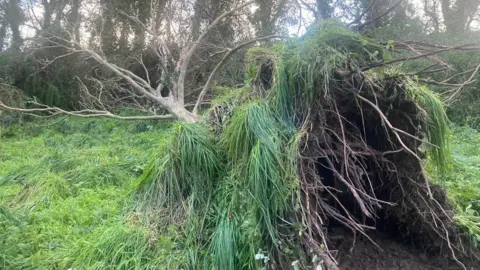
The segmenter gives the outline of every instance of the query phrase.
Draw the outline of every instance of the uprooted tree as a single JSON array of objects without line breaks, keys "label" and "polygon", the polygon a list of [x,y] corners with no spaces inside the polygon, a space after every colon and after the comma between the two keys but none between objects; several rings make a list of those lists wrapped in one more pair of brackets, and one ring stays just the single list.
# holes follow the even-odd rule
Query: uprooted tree
[{"label": "uprooted tree", "polygon": [[[153,119],[176,118],[183,121],[176,124],[169,144],[162,148],[145,172],[138,193],[138,210],[147,212],[146,217],[153,217],[156,231],[175,224],[184,228],[186,239],[183,244],[189,255],[185,266],[190,268],[251,269],[258,267],[281,269],[297,266],[317,268],[320,264],[329,269],[337,269],[342,255],[330,252],[335,246],[335,237],[330,237],[332,227],[341,226],[351,231],[354,236],[369,239],[369,230],[392,230],[415,246],[431,254],[448,255],[451,261],[464,268],[477,255],[453,219],[455,213],[442,189],[429,183],[424,167],[425,161],[431,162],[439,173],[445,172],[448,158],[448,121],[439,98],[421,83],[437,83],[451,88],[451,100],[474,79],[480,68],[471,71],[470,79],[464,83],[434,82],[418,76],[443,63],[436,55],[451,50],[479,51],[477,44],[451,47],[412,42],[379,45],[336,24],[326,23],[312,28],[304,37],[266,48],[256,48],[248,51],[247,86],[229,91],[217,99],[201,120],[198,109],[215,75],[233,53],[244,47],[276,36],[254,38],[227,49],[202,88],[192,111],[185,108],[185,83],[191,58],[198,50],[208,33],[222,20],[248,6],[249,2],[227,11],[213,21],[191,46],[183,50],[180,59],[174,61],[158,39],[153,49],[160,62],[176,67],[171,87],[166,86],[167,67],[162,70],[160,83],[154,84],[147,75],[142,77],[109,61],[102,53],[84,46],[75,36],[44,36],[46,45],[66,53],[44,63],[43,68],[65,57],[76,54],[101,65],[130,86],[125,92],[102,93],[103,82],[97,79],[98,88],[92,89],[82,83],[81,88],[88,101],[85,109],[72,111],[33,102],[34,108],[22,108],[0,103],[1,108],[14,111],[50,115],[63,114],[87,117],[110,117],[122,119]],[[105,94],[110,99],[127,100],[132,104],[146,99],[163,107],[169,114],[145,116],[121,116],[113,114],[105,101]],[[417,72],[405,74],[386,67],[395,63],[428,57],[437,64]],[[410,53],[405,58],[389,59],[383,56],[393,47]],[[137,63],[146,68],[141,57]],[[136,23],[146,31],[141,22]]]},{"label": "uprooted tree", "polygon": [[169,144],[163,147],[144,173],[138,194],[138,209],[150,213],[159,229],[174,223],[186,229],[186,246],[191,254],[186,265],[220,269],[305,269],[338,269],[338,263],[344,254],[331,252],[335,247],[335,237],[331,237],[332,229],[338,226],[349,229],[354,237],[368,239],[372,230],[389,231],[427,254],[448,257],[453,265],[465,269],[470,262],[478,263],[476,252],[453,219],[455,212],[441,187],[429,183],[424,167],[427,160],[441,173],[445,172],[448,160],[448,120],[438,96],[405,74],[381,66],[384,48],[336,24],[326,23],[313,28],[305,37],[268,48],[257,48],[250,51],[247,77],[251,84],[226,94],[216,100],[202,121],[176,124]]}]

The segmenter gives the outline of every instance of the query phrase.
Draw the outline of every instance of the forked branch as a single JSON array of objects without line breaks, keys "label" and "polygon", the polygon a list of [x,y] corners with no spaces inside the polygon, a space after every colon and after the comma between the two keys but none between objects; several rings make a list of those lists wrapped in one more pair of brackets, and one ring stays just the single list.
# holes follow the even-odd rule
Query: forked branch
[{"label": "forked branch", "polygon": [[227,51],[221,60],[216,66],[209,76],[207,80],[200,93],[197,101],[193,110],[192,111],[193,115],[198,113],[198,109],[203,100],[203,99],[211,84],[214,78],[218,72],[232,55],[239,50],[247,46],[256,42],[275,38],[279,38],[282,36],[273,35],[269,35],[271,36],[260,37],[241,43],[235,47],[231,49],[228,49]]},{"label": "forked branch", "polygon": [[237,11],[245,7],[254,3],[254,1],[250,1],[241,5],[240,5],[233,9],[222,14],[213,21],[207,28],[198,38],[192,46],[187,52],[182,61],[179,68],[179,76],[177,82],[177,101],[181,107],[184,105],[185,89],[185,79],[188,67],[191,59],[193,55],[202,44],[208,34],[215,27],[225,18],[231,15]]}]

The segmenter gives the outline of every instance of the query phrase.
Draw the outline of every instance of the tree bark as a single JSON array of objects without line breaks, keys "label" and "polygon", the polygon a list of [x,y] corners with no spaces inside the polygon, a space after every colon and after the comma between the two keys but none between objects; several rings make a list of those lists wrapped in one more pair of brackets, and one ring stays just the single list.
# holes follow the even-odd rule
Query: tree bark
[{"label": "tree bark", "polygon": [[69,30],[73,32],[75,41],[80,43],[80,12],[81,0],[72,0],[70,13],[68,17],[68,24]]},{"label": "tree bark", "polygon": [[3,50],[5,43],[6,31],[8,26],[8,22],[6,18],[2,18],[1,22],[0,31],[0,51],[4,51]]},{"label": "tree bark", "polygon": [[191,35],[192,37],[192,41],[193,41],[197,40],[200,35],[200,28],[202,20],[204,10],[205,6],[205,0],[196,0],[194,6],[194,15],[192,19],[192,31]]},{"label": "tree bark", "polygon": [[56,0],[50,0],[50,2],[47,0],[42,0],[42,4],[44,8],[43,21],[42,30],[45,30],[49,28],[51,24],[51,18],[53,14],[53,8],[55,1]]},{"label": "tree bark", "polygon": [[20,4],[18,0],[9,0],[8,5],[7,13],[7,17],[9,22],[10,28],[12,32],[12,43],[11,48],[18,51],[23,43],[23,40],[20,33],[20,25],[22,22],[22,11],[19,5]]},{"label": "tree bark", "polygon": [[316,0],[317,10],[317,19],[323,19],[321,20],[329,19],[332,17],[333,9],[332,5],[331,0]]}]

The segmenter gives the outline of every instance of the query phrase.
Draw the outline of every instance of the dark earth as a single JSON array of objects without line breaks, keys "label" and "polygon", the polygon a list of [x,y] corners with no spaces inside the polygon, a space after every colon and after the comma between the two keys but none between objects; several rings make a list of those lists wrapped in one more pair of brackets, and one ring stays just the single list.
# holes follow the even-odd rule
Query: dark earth
[{"label": "dark earth", "polygon": [[455,270],[463,268],[450,260],[445,256],[433,256],[408,245],[399,242],[392,237],[384,233],[377,231],[373,231],[367,234],[379,247],[363,236],[361,237],[357,235],[354,247],[352,251],[350,251],[353,245],[353,234],[342,228],[335,228],[331,237],[335,239],[334,246],[337,254],[336,259],[338,261],[340,270],[402,270],[406,269],[411,270]]}]

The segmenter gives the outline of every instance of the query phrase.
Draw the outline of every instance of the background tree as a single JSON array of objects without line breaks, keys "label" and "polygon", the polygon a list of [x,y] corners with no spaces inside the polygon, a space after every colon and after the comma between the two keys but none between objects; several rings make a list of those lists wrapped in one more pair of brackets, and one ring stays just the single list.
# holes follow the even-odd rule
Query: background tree
[{"label": "background tree", "polygon": [[471,25],[475,19],[475,15],[477,14],[480,2],[475,0],[455,0],[457,1],[449,0],[441,0],[441,5],[444,22],[447,31],[451,32],[458,31],[464,31],[470,28]]},{"label": "background tree", "polygon": [[[151,96],[137,93],[133,84],[126,78],[119,75],[112,67],[122,70],[152,92],[164,99],[171,98],[185,105],[187,111],[192,110],[200,92],[211,94],[216,83],[229,86],[243,85],[245,48],[235,49],[236,45],[246,43],[245,47],[256,45],[247,41],[268,36],[301,33],[314,21],[333,19],[339,20],[371,37],[383,40],[415,39],[432,43],[449,44],[456,41],[448,37],[448,33],[455,33],[459,39],[458,28],[467,36],[474,31],[477,20],[478,1],[454,1],[426,0],[421,3],[409,0],[390,0],[386,1],[368,0],[339,1],[323,0],[255,0],[240,10],[230,14],[209,28],[218,17],[245,2],[208,0],[185,1],[165,0],[136,1],[88,0],[45,0],[23,3],[18,0],[5,0],[0,2],[0,45],[9,51],[2,56],[6,64],[1,67],[8,81],[42,104],[77,111],[87,108],[92,110],[109,111],[129,107],[151,115],[152,107],[164,107]],[[446,76],[474,68],[470,65],[455,64],[461,57],[437,56],[437,60],[447,57],[451,64]],[[155,113],[164,114],[165,110],[154,108]],[[99,62],[91,53],[100,57],[103,62]],[[418,12],[414,7],[420,7],[423,12]],[[193,48],[194,53],[188,57],[188,53]],[[201,46],[196,44],[201,36]],[[269,43],[272,39],[260,39]],[[222,59],[227,53],[229,59]]]}]

